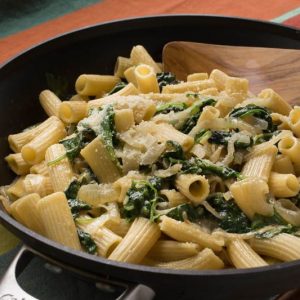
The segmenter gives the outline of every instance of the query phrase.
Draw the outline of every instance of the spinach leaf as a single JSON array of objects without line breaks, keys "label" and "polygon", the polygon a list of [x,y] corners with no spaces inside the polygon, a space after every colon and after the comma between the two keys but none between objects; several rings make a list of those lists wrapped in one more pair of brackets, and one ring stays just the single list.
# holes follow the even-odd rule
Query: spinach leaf
[{"label": "spinach leaf", "polygon": [[192,222],[200,221],[199,220],[204,212],[204,210],[202,206],[197,207],[195,208],[191,205],[187,203],[183,204],[182,204],[175,207],[166,214],[169,217],[179,221],[184,221],[186,218]]},{"label": "spinach leaf", "polygon": [[[211,131],[211,135],[208,139],[208,142],[212,144],[225,145],[227,145],[229,140],[235,132],[225,131]],[[234,143],[235,148],[238,149],[243,149],[252,146],[253,142],[253,141],[252,137],[248,136],[246,137],[249,137],[249,142],[245,142],[240,140],[236,140]]]},{"label": "spinach leaf", "polygon": [[110,95],[111,95],[119,91],[124,88],[124,87],[128,84],[122,81],[118,83],[114,86],[114,88],[107,94]]},{"label": "spinach leaf", "polygon": [[176,163],[180,163],[184,160],[185,160],[184,152],[180,144],[174,141],[168,140],[166,143],[166,149],[159,159],[159,160],[162,164],[164,168],[167,168]]},{"label": "spinach leaf", "polygon": [[66,150],[66,154],[69,160],[72,161],[80,154],[81,149],[82,149],[90,142],[96,137],[95,134],[92,129],[88,128],[84,130],[79,132],[76,132],[69,137],[66,138],[60,141],[59,143],[63,144]]},{"label": "spinach leaf", "polygon": [[100,124],[100,136],[104,144],[106,149],[110,156],[111,160],[115,163],[117,167],[121,168],[120,163],[116,156],[114,148],[117,142],[116,141],[116,132],[114,119],[115,115],[113,105],[108,105],[104,108],[103,112],[104,116]]},{"label": "spinach leaf", "polygon": [[218,222],[220,227],[224,230],[231,233],[245,233],[251,231],[251,222],[246,216],[240,209],[233,199],[226,201],[221,193],[216,193],[211,195],[207,198],[207,202],[220,214],[221,218]]},{"label": "spinach leaf", "polygon": [[300,229],[290,224],[287,225],[283,226],[277,226],[271,229],[264,232],[258,233],[255,234],[255,237],[261,239],[268,239],[273,237],[277,235],[283,233],[294,234]]},{"label": "spinach leaf", "polygon": [[274,208],[274,212],[273,216],[264,216],[259,214],[255,214],[252,221],[251,228],[254,230],[262,228],[269,225],[288,225],[288,221],[287,223],[278,213]]},{"label": "spinach leaf", "polygon": [[196,158],[191,158],[191,159],[183,162],[182,165],[182,173],[187,174],[209,175],[215,175],[220,177],[224,179],[234,178],[238,178],[240,177],[240,173],[236,171],[235,170],[225,166],[219,166],[207,160]]},{"label": "spinach leaf", "polygon": [[253,140],[255,145],[260,144],[264,142],[266,142],[270,140],[274,135],[277,135],[282,131],[278,130],[277,131],[265,133],[260,134],[255,136]]},{"label": "spinach leaf", "polygon": [[273,124],[271,116],[269,112],[266,108],[258,106],[254,104],[249,104],[244,107],[235,108],[230,112],[229,116],[233,118],[243,118],[247,116],[253,116],[260,119],[265,120],[268,124],[267,130],[264,132],[271,132],[275,130],[276,130],[276,126]]},{"label": "spinach leaf", "polygon": [[177,84],[180,82],[176,79],[175,75],[170,72],[160,72],[162,73],[157,73],[156,76],[159,86],[160,90],[161,91],[164,86],[171,84]]},{"label": "spinach leaf", "polygon": [[158,188],[160,188],[160,184],[157,184],[157,179],[152,178],[152,180],[147,181],[145,180],[133,181],[131,186],[127,192],[127,201],[123,209],[123,214],[126,219],[131,222],[137,217],[141,216],[149,219],[153,222],[159,217],[156,211],[157,204],[160,200],[158,194]]},{"label": "spinach leaf", "polygon": [[207,129],[201,129],[200,132],[197,133],[194,138],[195,143],[200,143],[202,142],[204,138],[209,138],[211,135],[211,131]]},{"label": "spinach leaf", "polygon": [[207,99],[202,101],[201,101],[194,104],[189,108],[190,110],[190,117],[186,120],[181,129],[182,132],[185,133],[189,133],[196,124],[198,119],[202,112],[204,107],[207,106],[214,106],[216,102],[214,99]]},{"label": "spinach leaf", "polygon": [[68,199],[68,203],[73,217],[75,220],[79,215],[81,211],[91,210],[91,206],[88,204],[80,200],[76,199],[70,199],[72,198]]},{"label": "spinach leaf", "polygon": [[97,250],[97,246],[95,242],[89,233],[87,233],[82,230],[78,228],[77,231],[80,242],[84,249],[90,254],[96,254]]},{"label": "spinach leaf", "polygon": [[186,103],[182,102],[175,102],[171,103],[168,103],[157,106],[156,110],[156,114],[167,114],[171,112],[171,111],[175,112],[179,112],[184,110],[188,107]]}]

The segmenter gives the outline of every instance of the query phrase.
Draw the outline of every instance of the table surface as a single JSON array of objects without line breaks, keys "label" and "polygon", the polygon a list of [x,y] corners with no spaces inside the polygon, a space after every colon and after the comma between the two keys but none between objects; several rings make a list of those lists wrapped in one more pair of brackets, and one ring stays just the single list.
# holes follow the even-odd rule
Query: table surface
[{"label": "table surface", "polygon": [[[20,0],[0,0],[0,65],[20,52],[47,39],[52,38],[63,33],[87,26],[107,21],[131,17],[164,14],[213,14],[267,20],[300,28],[300,0],[250,0],[246,1],[230,0],[207,0],[203,1],[195,0],[172,0],[168,1],[156,0],[149,1],[145,0],[74,0],[70,1],[56,0],[30,0],[26,1]],[[106,300],[114,299],[115,295],[110,295],[99,291],[93,285],[78,280],[67,274],[55,274],[45,269],[45,263],[36,257],[20,276],[19,281],[23,288],[39,299],[102,299]],[[0,275],[4,273],[12,259],[16,255],[18,247],[0,257]],[[34,278],[31,274],[38,274]]]}]

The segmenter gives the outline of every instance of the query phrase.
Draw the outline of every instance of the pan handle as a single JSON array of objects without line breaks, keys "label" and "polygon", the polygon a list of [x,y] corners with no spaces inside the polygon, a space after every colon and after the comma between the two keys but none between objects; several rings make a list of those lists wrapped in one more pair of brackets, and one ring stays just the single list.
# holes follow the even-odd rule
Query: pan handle
[{"label": "pan handle", "polygon": [[18,253],[10,265],[8,269],[5,273],[0,280],[0,300],[38,300],[25,292],[19,285],[17,281],[18,276],[25,268],[34,256],[33,252],[28,251],[26,247],[22,246]]},{"label": "pan handle", "polygon": [[[5,274],[0,279],[0,300],[38,300],[24,291],[19,285],[17,281],[17,278],[36,254],[43,258],[43,255],[41,255],[23,245],[9,267]],[[126,287],[126,290],[115,300],[151,300],[155,297],[155,292],[151,288],[147,286],[142,284],[126,283],[121,283],[116,281],[112,281],[111,283]],[[85,276],[97,281],[97,278],[92,278],[91,275],[85,273],[81,271],[76,270],[72,270]],[[57,265],[60,267],[71,270],[71,268],[62,264],[53,261],[53,265]],[[110,281],[106,279],[106,283],[110,283]]]},{"label": "pan handle", "polygon": [[155,292],[149,287],[145,285],[141,284],[135,284],[128,286],[128,288],[115,300],[141,300],[139,299],[147,300],[151,300],[154,298],[155,294]]}]

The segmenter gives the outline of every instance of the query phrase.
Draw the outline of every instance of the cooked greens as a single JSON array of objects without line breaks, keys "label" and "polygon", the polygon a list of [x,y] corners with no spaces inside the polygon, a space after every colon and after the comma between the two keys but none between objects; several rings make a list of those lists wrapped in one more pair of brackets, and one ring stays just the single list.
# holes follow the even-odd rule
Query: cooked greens
[{"label": "cooked greens", "polygon": [[110,95],[111,95],[119,91],[124,88],[124,87],[128,84],[122,81],[118,83],[113,87],[113,89],[107,94]]},{"label": "cooked greens", "polygon": [[166,215],[169,217],[170,217],[179,221],[183,221],[187,219],[192,222],[195,222],[199,221],[204,212],[204,210],[202,206],[194,207],[190,204],[186,203],[177,206],[170,210]]},{"label": "cooked greens", "polygon": [[168,103],[157,106],[156,110],[156,114],[166,114],[171,112],[171,111],[175,112],[179,112],[184,110],[188,107],[186,103],[182,102],[171,102],[173,103]]},{"label": "cooked greens", "polygon": [[158,217],[156,210],[157,203],[160,201],[158,194],[158,190],[161,186],[161,181],[154,178],[147,180],[133,180],[132,184],[127,193],[125,202],[123,212],[124,217],[129,221],[133,221],[136,217],[141,216],[147,218],[154,222]]},{"label": "cooked greens", "polygon": [[178,79],[177,81],[175,75],[170,72],[160,72],[162,73],[157,73],[156,75],[160,90],[161,91],[164,86],[171,84],[175,84],[179,83]]},{"label": "cooked greens", "polygon": [[230,112],[229,116],[233,118],[244,118],[248,116],[252,116],[260,119],[266,121],[268,125],[266,130],[264,131],[269,132],[276,131],[276,127],[274,123],[273,125],[272,118],[270,114],[270,113],[266,108],[258,106],[254,104],[249,104],[244,107],[235,108]]},{"label": "cooked greens", "polygon": [[75,219],[80,216],[80,212],[90,210],[91,208],[92,207],[88,204],[78,199],[71,199],[71,198],[67,200],[73,217]]},{"label": "cooked greens", "polygon": [[245,233],[251,231],[251,223],[247,216],[242,212],[233,199],[225,200],[221,192],[220,193],[212,194],[207,198],[207,202],[218,212],[221,218],[218,222],[220,227],[226,231],[232,233]]},{"label": "cooked greens", "polygon": [[204,100],[202,101],[198,101],[189,108],[190,110],[190,115],[183,125],[180,130],[184,133],[189,133],[196,124],[198,119],[202,112],[204,107],[209,106],[214,106],[216,102],[214,99],[209,98],[209,99]]},{"label": "cooked greens", "polygon": [[84,249],[90,254],[96,254],[97,250],[97,246],[95,242],[89,233],[85,232],[82,230],[78,228],[77,231],[80,242]]},{"label": "cooked greens", "polygon": [[235,170],[225,166],[221,166],[214,164],[208,160],[201,159],[197,158],[192,158],[189,160],[183,161],[182,164],[182,173],[187,174],[209,175],[213,175],[218,176],[224,179],[234,178],[238,178],[240,177],[240,173],[236,171]]}]

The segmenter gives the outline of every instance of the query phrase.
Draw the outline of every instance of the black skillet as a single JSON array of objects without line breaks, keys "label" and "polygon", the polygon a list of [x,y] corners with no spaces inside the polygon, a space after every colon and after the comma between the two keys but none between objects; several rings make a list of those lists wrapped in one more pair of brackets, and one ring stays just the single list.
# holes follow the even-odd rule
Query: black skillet
[{"label": "black skillet", "polygon": [[[14,177],[2,159],[10,152],[6,140],[8,134],[18,132],[24,128],[45,118],[37,99],[40,91],[54,84],[53,78],[65,78],[69,84],[66,94],[73,94],[75,79],[82,73],[91,73],[112,74],[115,60],[118,55],[128,56],[133,45],[143,44],[156,59],[160,60],[163,47],[167,42],[178,40],[220,44],[288,48],[300,49],[300,32],[296,29],[259,21],[223,17],[191,15],[176,15],[172,16],[159,16],[125,20],[97,25],[67,34],[46,42],[18,56],[0,68],[0,185],[9,184]],[[142,283],[155,291],[157,299],[263,299],[300,286],[300,260],[261,268],[238,270],[204,271],[175,271],[115,262],[68,249],[29,230],[12,219],[1,206],[0,211],[0,220],[2,224],[23,240],[25,244],[37,254],[72,271],[96,280],[113,282],[129,288],[121,299],[151,299],[153,295],[150,290],[140,285],[136,288],[135,284]],[[17,294],[22,292],[6,280],[13,277],[15,270],[11,269],[11,274],[2,279],[0,290],[0,298],[6,293]],[[17,273],[28,258],[28,249],[21,256],[21,262],[17,263]],[[30,299],[30,296],[23,294],[24,299]]]}]

